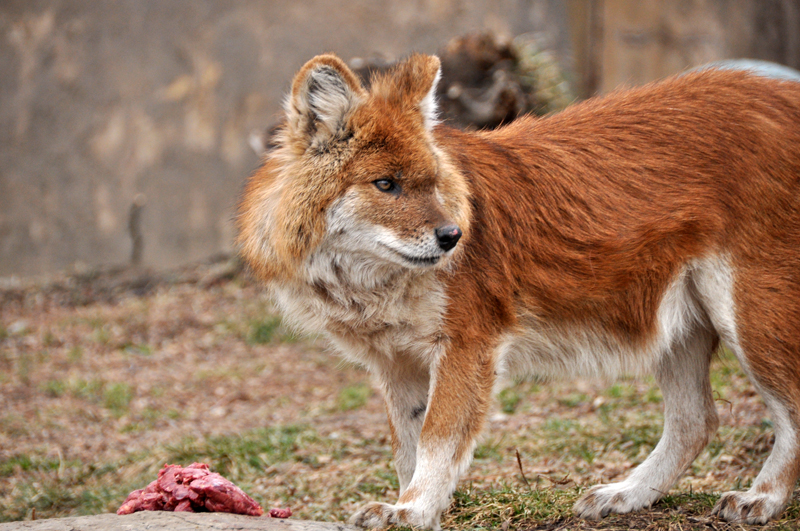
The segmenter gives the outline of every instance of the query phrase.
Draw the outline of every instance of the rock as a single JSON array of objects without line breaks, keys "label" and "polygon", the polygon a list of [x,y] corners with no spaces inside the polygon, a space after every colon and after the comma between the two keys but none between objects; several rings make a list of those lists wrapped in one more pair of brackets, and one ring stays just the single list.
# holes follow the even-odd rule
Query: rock
[{"label": "rock", "polygon": [[128,515],[120,516],[111,513],[92,516],[74,517],[17,522],[0,524],[0,531],[136,531],[140,530],[199,531],[205,530],[268,531],[359,531],[359,528],[340,523],[332,523],[263,517],[253,517],[223,513],[180,513],[157,511],[144,511]]}]

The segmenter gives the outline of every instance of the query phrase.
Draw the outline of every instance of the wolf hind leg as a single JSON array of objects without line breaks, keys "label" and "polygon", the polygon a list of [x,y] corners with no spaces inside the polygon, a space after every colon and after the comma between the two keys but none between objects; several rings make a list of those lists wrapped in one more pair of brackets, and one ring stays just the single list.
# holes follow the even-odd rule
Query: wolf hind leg
[{"label": "wolf hind leg", "polygon": [[772,450],[750,489],[746,491],[730,491],[723,494],[711,512],[728,521],[749,524],[763,524],[771,519],[779,516],[791,497],[800,472],[800,430],[798,430],[798,410],[800,406],[796,398],[800,395],[797,373],[790,370],[782,371],[783,366],[777,364],[769,368],[756,366],[745,359],[741,364],[763,398],[774,426],[775,442]]},{"label": "wolf hind leg", "polygon": [[699,327],[693,334],[664,355],[656,371],[656,379],[661,388],[664,401],[664,428],[662,436],[656,447],[643,463],[638,466],[628,478],[622,481],[593,487],[576,502],[574,509],[578,516],[590,519],[599,519],[611,513],[626,513],[650,506],[670,489],[687,467],[707,444],[717,429],[719,421],[713,399],[709,376],[710,359],[719,342],[715,332]]},{"label": "wolf hind leg", "polygon": [[732,311],[714,322],[718,329],[728,328],[721,332],[723,339],[736,356],[741,366],[765,402],[774,427],[775,441],[771,452],[749,490],[723,493],[712,512],[729,521],[751,524],[761,524],[780,515],[791,496],[800,473],[800,274],[797,267],[800,256],[795,247],[790,254],[777,253],[770,256],[768,249],[760,255],[756,263],[740,263],[735,275],[728,271],[726,290],[716,290],[724,294],[721,298]]}]

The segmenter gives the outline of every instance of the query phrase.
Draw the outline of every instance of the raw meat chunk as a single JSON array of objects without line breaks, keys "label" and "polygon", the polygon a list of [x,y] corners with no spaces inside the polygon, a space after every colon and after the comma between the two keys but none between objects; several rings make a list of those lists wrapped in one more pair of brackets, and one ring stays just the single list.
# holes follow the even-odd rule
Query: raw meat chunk
[{"label": "raw meat chunk", "polygon": [[166,465],[159,471],[158,478],[145,488],[132,491],[116,514],[129,514],[139,511],[152,510],[194,512],[224,512],[256,516],[263,516],[263,509],[237,486],[217,473],[210,472],[208,464],[194,463],[184,468],[178,465]]}]

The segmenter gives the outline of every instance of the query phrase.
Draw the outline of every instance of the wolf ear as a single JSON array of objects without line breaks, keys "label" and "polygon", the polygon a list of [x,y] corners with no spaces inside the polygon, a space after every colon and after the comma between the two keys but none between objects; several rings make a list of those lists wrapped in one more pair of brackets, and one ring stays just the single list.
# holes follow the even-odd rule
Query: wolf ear
[{"label": "wolf ear", "polygon": [[342,60],[333,54],[319,55],[306,63],[294,78],[291,93],[286,105],[288,128],[291,136],[304,142],[304,148],[316,144],[324,144],[341,136],[345,136],[345,127],[347,115],[365,98],[365,92],[358,79]]},{"label": "wolf ear", "polygon": [[418,106],[423,118],[426,128],[430,130],[437,122],[437,114],[438,108],[436,100],[436,92],[438,83],[441,77],[441,62],[438,56],[414,54],[398,66],[395,76],[395,85],[404,97]]}]

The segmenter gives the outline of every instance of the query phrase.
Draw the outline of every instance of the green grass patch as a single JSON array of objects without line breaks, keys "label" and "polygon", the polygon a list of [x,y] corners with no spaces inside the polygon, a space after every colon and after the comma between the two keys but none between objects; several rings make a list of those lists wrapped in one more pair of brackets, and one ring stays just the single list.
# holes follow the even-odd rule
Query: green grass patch
[{"label": "green grass patch", "polygon": [[66,393],[68,389],[67,383],[62,380],[49,380],[39,385],[40,390],[49,396],[55,398],[60,397]]},{"label": "green grass patch", "polygon": [[8,477],[16,473],[22,472],[41,471],[55,470],[59,468],[60,461],[49,458],[45,458],[23,454],[19,454],[0,461],[0,477]]},{"label": "green grass patch", "polygon": [[111,333],[107,326],[100,326],[93,331],[92,336],[93,340],[97,343],[101,345],[105,346],[109,344],[111,339]]},{"label": "green grass patch", "polygon": [[135,390],[130,384],[123,382],[106,382],[99,379],[85,380],[81,379],[63,380],[56,379],[46,381],[39,385],[39,389],[50,397],[57,398],[68,394],[74,397],[98,404],[111,411],[115,416],[120,417],[128,412],[129,406],[135,394]]},{"label": "green grass patch", "polygon": [[570,407],[576,407],[584,403],[586,403],[589,399],[588,395],[581,393],[571,393],[565,396],[558,399],[558,403],[563,406]]},{"label": "green grass patch", "polygon": [[583,520],[574,515],[572,507],[583,492],[583,487],[532,486],[503,484],[495,488],[481,490],[470,487],[457,491],[454,495],[453,502],[443,518],[442,528],[460,531],[508,529],[533,530],[620,531],[633,529],[698,531],[711,529],[730,530],[788,531],[797,529],[800,516],[800,501],[795,498],[786,509],[781,519],[762,526],[745,526],[735,523],[729,524],[710,517],[710,511],[718,499],[719,494],[698,492],[679,492],[667,494],[651,508],[623,515],[613,514],[598,522]]},{"label": "green grass patch", "polygon": [[270,317],[264,320],[251,322],[248,340],[251,344],[265,344],[269,343],[273,340],[281,325],[281,319],[278,317]]},{"label": "green grass patch", "polygon": [[27,386],[31,384],[30,375],[34,368],[35,361],[31,353],[23,350],[19,355],[16,362],[16,375],[20,382]]},{"label": "green grass patch", "polygon": [[121,348],[126,354],[138,356],[149,356],[152,354],[153,350],[151,346],[146,344],[137,344],[129,343],[122,346]]},{"label": "green grass patch", "polygon": [[70,381],[69,385],[71,394],[79,398],[94,402],[98,402],[101,398],[106,384],[104,381],[97,379],[87,380],[77,379]]},{"label": "green grass patch", "polygon": [[498,395],[498,399],[503,413],[512,414],[516,411],[518,406],[522,399],[522,397],[518,389],[513,387],[502,390]]},{"label": "green grass patch", "polygon": [[252,473],[263,470],[277,462],[294,461],[302,461],[304,457],[300,449],[318,445],[322,442],[314,430],[302,426],[290,426],[258,430],[241,435],[212,437],[201,440],[186,439],[178,444],[166,447],[167,461],[187,464],[197,461],[207,462],[219,473],[237,478],[245,476],[247,472]]},{"label": "green grass patch", "polygon": [[648,389],[643,398],[646,403],[657,404],[663,402],[663,397],[661,392],[659,388],[654,385]]},{"label": "green grass patch", "polygon": [[367,385],[363,383],[360,383],[343,388],[340,392],[337,399],[337,408],[341,411],[350,411],[361,408],[365,405],[372,394],[371,388]]},{"label": "green grass patch", "polygon": [[43,333],[42,338],[42,345],[46,347],[51,347],[57,345],[58,341],[54,334],[49,330],[48,330]]},{"label": "green grass patch", "polygon": [[[247,327],[245,338],[248,343],[256,345],[261,345],[275,342],[284,343],[294,343],[299,339],[290,328],[289,329],[279,316],[270,316],[250,321]],[[234,329],[239,328],[235,323],[229,323],[227,326]]]},{"label": "green grass patch", "polygon": [[83,358],[84,350],[78,346],[74,346],[69,349],[67,353],[67,357],[68,361],[74,364],[80,362]]},{"label": "green grass patch", "polygon": [[120,417],[125,414],[128,410],[129,405],[134,395],[133,389],[129,384],[122,382],[113,383],[104,388],[103,393],[103,406],[111,411],[115,416]]},{"label": "green grass patch", "polygon": [[622,397],[630,394],[630,386],[624,386],[618,383],[613,385],[606,390],[606,394],[608,397],[617,399]]},{"label": "green grass patch", "polygon": [[502,435],[492,439],[480,442],[476,447],[474,454],[474,458],[477,460],[493,460],[499,462],[503,460],[505,456],[505,439]]},{"label": "green grass patch", "polygon": [[443,528],[454,529],[469,529],[476,530],[505,528],[506,529],[523,529],[528,525],[544,521],[558,520],[571,516],[571,508],[580,493],[580,489],[532,488],[521,486],[502,485],[496,488],[485,490],[475,490],[469,488],[455,492],[453,503],[445,515]]}]

